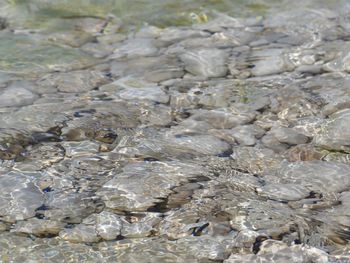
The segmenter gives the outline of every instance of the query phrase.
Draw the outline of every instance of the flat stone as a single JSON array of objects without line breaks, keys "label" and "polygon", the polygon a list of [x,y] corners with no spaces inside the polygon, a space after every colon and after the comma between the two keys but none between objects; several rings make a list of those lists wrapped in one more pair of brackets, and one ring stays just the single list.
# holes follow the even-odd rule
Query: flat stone
[{"label": "flat stone", "polygon": [[255,60],[253,69],[251,71],[254,76],[260,76],[271,75],[293,70],[294,69],[294,65],[288,62],[283,55],[284,50],[280,49],[271,49],[267,50],[262,50],[254,51],[252,55],[251,55]]},{"label": "flat stone", "polygon": [[128,100],[147,100],[154,101],[162,103],[167,103],[169,100],[169,96],[163,91],[161,87],[154,87],[152,88],[131,88],[123,90],[118,93],[118,95],[121,99]]},{"label": "flat stone", "polygon": [[276,168],[280,166],[282,160],[280,156],[271,150],[270,149],[254,147],[245,147],[241,146],[239,147],[233,147],[233,153],[231,156],[235,161],[237,163],[237,167],[243,170],[253,174],[261,174],[271,169]]},{"label": "flat stone", "polygon": [[[170,189],[178,185],[182,181],[186,180],[182,171],[178,170],[178,166],[169,162],[168,163],[152,162],[148,163],[140,162],[134,164],[130,164],[123,168],[123,172],[116,175],[112,179],[105,183],[97,193],[109,208],[120,211],[144,211],[158,203],[161,202],[161,198],[165,198],[171,191]],[[193,166],[184,164],[181,167],[187,171]],[[158,187],[154,188],[155,183]]]},{"label": "flat stone", "polygon": [[[0,176],[1,193],[0,194],[0,217],[2,221],[12,222],[18,220],[23,220],[29,218],[34,217],[37,208],[43,205],[44,201],[44,196],[40,189],[36,187],[34,183],[34,179],[30,173],[29,174],[25,174],[17,172],[9,172],[11,173],[4,174]],[[40,173],[34,172],[33,176],[40,176]]]},{"label": "flat stone", "polygon": [[310,190],[309,190],[305,187],[299,185],[293,184],[268,184],[256,189],[257,193],[263,196],[267,196],[269,198],[274,200],[285,201],[293,201],[302,199],[306,197],[310,194]]},{"label": "flat stone", "polygon": [[325,122],[321,128],[320,132],[314,138],[314,143],[318,146],[331,150],[335,150],[350,151],[350,109],[346,109],[335,113],[331,115],[329,120],[325,121]]},{"label": "flat stone", "polygon": [[14,232],[19,233],[32,234],[39,237],[49,237],[57,235],[64,228],[65,224],[61,222],[48,220],[44,220],[35,218],[28,219],[30,220],[17,222],[15,226],[11,231]]},{"label": "flat stone", "polygon": [[123,220],[117,215],[113,213],[105,211],[104,211],[97,215],[96,224],[96,230],[99,236],[103,238],[105,240],[112,240],[116,239],[117,236],[121,234],[121,230],[123,226]]},{"label": "flat stone", "polygon": [[197,76],[201,76],[206,78],[217,77],[224,77],[227,73],[228,69],[226,63],[227,55],[225,51],[217,49],[201,49],[197,50],[192,50],[180,55],[180,59],[185,63],[185,69],[192,74]]},{"label": "flat stone", "polygon": [[293,145],[304,144],[308,142],[308,137],[303,134],[300,133],[294,129],[290,128],[280,127],[276,127],[278,128],[274,128],[268,133],[274,136],[280,143],[285,143],[291,145]]},{"label": "flat stone", "polygon": [[0,91],[0,107],[16,107],[29,105],[33,103],[38,97],[36,94],[24,88],[18,87],[13,87],[9,87],[4,89],[5,90]]},{"label": "flat stone", "polygon": [[170,27],[161,31],[158,39],[157,40],[164,43],[164,45],[169,45],[184,39],[188,39],[198,37],[206,37],[210,35],[208,32],[200,31],[202,30],[182,29],[174,27]]},{"label": "flat stone", "polygon": [[336,163],[332,162],[327,162],[315,160],[316,161],[312,161],[296,162],[288,164],[284,164],[281,169],[277,173],[277,180],[281,180],[285,183],[290,183],[297,184],[301,186],[305,187],[311,191],[326,194],[332,194],[346,190],[350,185],[350,167],[345,164]]},{"label": "flat stone", "polygon": [[155,41],[153,39],[147,38],[137,38],[133,39],[129,39],[123,42],[123,44],[119,47],[114,50],[114,54],[110,57],[114,59],[127,58],[131,58],[142,57],[153,56],[157,55],[158,51],[158,49],[155,45]]},{"label": "flat stone", "polygon": [[213,110],[195,110],[190,118],[190,119],[198,121],[204,121],[211,125],[212,127],[220,129],[228,129],[251,122],[255,118],[256,114],[253,112],[247,112],[235,113],[227,111]]},{"label": "flat stone", "polygon": [[231,150],[230,144],[211,135],[204,135],[188,136],[185,135],[181,136],[166,136],[166,140],[169,145],[170,149],[173,147],[175,151],[180,151],[184,153],[194,154],[207,155],[218,155],[223,154]]},{"label": "flat stone", "polygon": [[94,226],[89,226],[81,224],[80,224],[75,227],[71,229],[67,229],[63,230],[59,233],[60,238],[75,243],[92,243],[97,242],[101,239],[100,238],[97,234],[96,230]]},{"label": "flat stone", "polygon": [[294,263],[301,262],[316,262],[325,263],[329,262],[327,253],[319,249],[310,246],[304,245],[295,245],[289,246],[281,241],[271,240],[267,240],[262,243],[259,251],[256,255],[252,254],[241,255],[237,254],[233,254],[226,260],[224,260],[224,263],[234,263],[249,262],[256,263],[269,262],[273,263],[286,262],[286,261]]},{"label": "flat stone", "polygon": [[42,78],[37,82],[39,86],[48,87],[55,86],[59,91],[64,92],[85,92],[93,89],[108,82],[107,78],[100,72],[96,71],[78,70],[78,71],[69,72],[65,73],[55,73],[47,75]]}]

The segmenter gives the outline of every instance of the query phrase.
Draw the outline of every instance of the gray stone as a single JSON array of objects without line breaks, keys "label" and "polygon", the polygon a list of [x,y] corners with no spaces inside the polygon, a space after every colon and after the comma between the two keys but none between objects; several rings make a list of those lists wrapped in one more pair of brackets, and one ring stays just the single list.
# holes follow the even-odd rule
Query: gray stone
[{"label": "gray stone", "polygon": [[29,218],[34,217],[37,208],[43,205],[44,201],[44,195],[40,190],[34,183],[34,176],[41,176],[41,174],[37,172],[26,174],[12,171],[6,174],[0,175],[0,184],[2,188],[0,195],[1,195],[0,202],[0,217],[2,221],[12,222],[18,220],[23,220]]},{"label": "gray stone", "polygon": [[71,229],[67,229],[63,230],[59,233],[60,238],[75,243],[91,243],[98,242],[100,239],[96,231],[95,226],[89,226],[81,224],[80,224],[75,227]]},{"label": "gray stone", "polygon": [[196,50],[188,51],[180,56],[180,58],[185,64],[185,69],[189,72],[194,75],[208,78],[215,77],[222,77],[226,75],[228,70],[226,63],[227,55],[225,51],[217,49],[198,49]]},{"label": "gray stone", "polygon": [[285,143],[291,145],[293,145],[304,144],[308,142],[308,137],[291,128],[279,127],[275,127],[277,128],[272,128],[269,134],[273,135],[280,143]]},{"label": "gray stone", "polygon": [[51,86],[57,87],[58,90],[62,92],[85,92],[93,89],[108,82],[107,78],[100,72],[96,71],[89,71],[86,70],[82,71],[76,71],[64,73],[55,73],[47,75],[40,79],[37,83],[41,86],[50,88]]},{"label": "gray stone", "polygon": [[158,51],[158,49],[155,45],[155,41],[153,39],[147,38],[134,38],[136,39],[131,38],[131,39],[126,40],[122,45],[114,50],[114,54],[110,57],[114,59],[127,58],[131,58],[142,57],[153,56],[157,55]]},{"label": "gray stone", "polygon": [[113,240],[117,238],[117,236],[121,234],[121,230],[123,226],[123,220],[117,215],[113,213],[105,211],[104,211],[97,215],[96,220],[96,230],[98,235],[105,240]]},{"label": "gray stone", "polygon": [[3,89],[5,90],[0,91],[0,107],[16,107],[29,105],[33,103],[38,97],[35,93],[31,92],[31,91],[21,87],[14,87],[8,86],[10,87]]},{"label": "gray stone", "polygon": [[244,262],[261,263],[265,263],[272,262],[270,263],[289,262],[295,263],[302,262],[316,262],[325,263],[329,262],[327,253],[319,249],[305,245],[295,245],[289,246],[281,241],[271,240],[267,240],[263,242],[257,255],[252,254],[240,255],[236,254],[232,254],[224,263],[239,263]]},{"label": "gray stone", "polygon": [[291,71],[294,69],[294,65],[287,60],[283,55],[285,51],[282,49],[269,49],[267,50],[262,50],[254,51],[251,56],[253,58],[251,59],[254,64],[254,68],[251,71],[254,76],[260,76],[271,75],[281,73],[287,71]]},{"label": "gray stone", "polygon": [[257,115],[253,112],[244,112],[238,113],[222,110],[195,110],[190,118],[197,121],[204,121],[206,122],[215,128],[222,129],[228,129],[251,122],[255,117]]},{"label": "gray stone", "polygon": [[330,116],[329,120],[326,120],[322,126],[320,132],[314,138],[314,143],[318,146],[331,150],[335,150],[350,151],[350,126],[349,128],[350,122],[350,109],[346,109],[335,113]]},{"label": "gray stone", "polygon": [[32,234],[39,237],[43,237],[57,235],[64,228],[65,224],[61,222],[48,220],[44,220],[35,218],[28,219],[30,220],[17,222],[15,226],[11,231],[12,232],[19,233]]},{"label": "gray stone", "polygon": [[332,162],[327,162],[315,160],[316,161],[311,161],[297,162],[284,164],[281,168],[277,173],[277,180],[280,182],[297,184],[306,188],[310,191],[321,193],[325,195],[327,194],[331,195],[335,193],[345,191],[350,185],[350,167],[345,164],[336,163]]}]

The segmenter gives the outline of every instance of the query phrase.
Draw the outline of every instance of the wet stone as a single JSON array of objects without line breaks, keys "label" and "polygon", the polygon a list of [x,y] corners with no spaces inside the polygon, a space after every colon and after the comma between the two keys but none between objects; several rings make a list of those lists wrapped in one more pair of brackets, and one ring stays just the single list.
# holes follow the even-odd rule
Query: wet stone
[{"label": "wet stone", "polygon": [[113,213],[105,211],[104,211],[97,215],[96,222],[96,230],[99,236],[105,240],[113,240],[117,238],[121,233],[121,230],[123,226],[123,221],[121,217]]},{"label": "wet stone", "polygon": [[198,111],[193,111],[193,115],[189,118],[198,121],[204,121],[211,125],[215,128],[222,129],[229,129],[239,125],[245,124],[251,122],[255,117],[256,116],[254,112],[250,112],[234,113],[227,111],[213,110],[207,111],[209,110],[196,110]]},{"label": "wet stone", "polygon": [[169,146],[175,149],[173,150],[178,150],[185,153],[204,155],[218,155],[222,154],[231,150],[231,146],[227,143],[225,141],[221,140],[216,137],[209,135],[203,135],[191,136],[182,135],[178,136],[169,136],[166,138],[167,142],[172,146]]},{"label": "wet stone", "polygon": [[188,51],[180,56],[180,58],[185,64],[185,69],[189,72],[194,75],[200,76],[208,78],[215,77],[222,77],[226,75],[227,71],[226,62],[227,54],[223,50],[215,49],[202,49],[196,50]]},{"label": "wet stone", "polygon": [[131,58],[139,57],[146,56],[144,57],[150,56],[154,56],[156,55],[158,51],[157,47],[155,47],[154,41],[153,39],[145,38],[137,38],[135,39],[129,39],[125,41],[122,45],[114,50],[114,54],[111,57],[115,59],[124,58],[124,57]]},{"label": "wet stone", "polygon": [[342,111],[337,112],[330,116],[330,119],[326,121],[321,129],[321,131],[314,139],[315,145],[331,150],[335,150],[350,151],[349,145],[349,141],[350,137],[348,125],[350,124],[350,110],[347,109]]},{"label": "wet stone", "polygon": [[24,88],[18,87],[13,87],[9,87],[4,89],[5,90],[0,91],[0,107],[15,107],[29,105],[33,103],[38,97],[36,94]]},{"label": "wet stone", "polygon": [[42,78],[38,83],[41,86],[47,87],[54,86],[56,87],[58,91],[65,92],[73,92],[71,93],[80,92],[85,92],[93,89],[99,86],[107,83],[107,79],[101,72],[93,71],[73,71],[75,72],[53,74],[47,75]]},{"label": "wet stone", "polygon": [[23,220],[29,218],[34,217],[37,208],[41,206],[44,202],[44,196],[42,192],[36,186],[33,181],[35,176],[41,176],[41,174],[37,172],[32,174],[29,173],[27,174],[16,172],[8,172],[10,173],[4,174],[0,177],[1,185],[3,188],[1,192],[1,199],[0,204],[1,210],[1,214],[0,216],[3,221],[12,222],[16,220]]},{"label": "wet stone", "polygon": [[284,49],[273,49],[269,50],[262,50],[254,51],[251,56],[252,63],[255,63],[251,73],[255,76],[260,76],[276,74],[286,71],[290,71],[294,69],[294,65],[289,62],[286,57],[283,56]]},{"label": "wet stone", "polygon": [[305,187],[311,191],[326,194],[331,194],[343,191],[350,185],[350,168],[348,165],[337,163],[332,162],[314,161],[306,161],[302,162],[296,162],[288,164],[288,163],[283,165],[279,171],[278,169],[277,175],[278,181],[286,183],[290,182]]},{"label": "wet stone", "polygon": [[92,243],[97,242],[101,239],[98,236],[94,226],[90,226],[79,224],[81,225],[78,225],[72,229],[68,229],[62,230],[59,234],[61,239],[66,240],[75,243]]},{"label": "wet stone", "polygon": [[230,156],[235,160],[237,168],[250,173],[255,174],[260,174],[272,169],[279,167],[282,161],[281,157],[269,149],[262,149],[255,147],[233,147],[233,154]]},{"label": "wet stone", "polygon": [[[131,164],[123,168],[123,172],[118,174],[112,179],[104,184],[102,188],[97,193],[105,203],[107,207],[119,211],[145,211],[149,208],[162,201],[162,198],[166,198],[171,192],[171,188],[179,185],[181,181],[186,181],[186,175],[182,172],[178,170],[178,166],[172,163],[148,162],[141,162],[139,163]],[[184,171],[188,171],[193,166],[184,164],[183,167]],[[160,187],[155,190],[152,186],[155,181]],[[139,184],[140,180],[142,180],[143,184]]]},{"label": "wet stone", "polygon": [[267,240],[262,243],[259,251],[256,255],[252,254],[242,255],[231,254],[231,255],[228,259],[223,262],[228,263],[251,262],[280,262],[284,261],[295,262],[306,262],[315,261],[324,263],[328,262],[328,257],[327,253],[319,249],[312,247],[300,245],[294,245],[289,247],[284,243],[280,241],[271,240]]},{"label": "wet stone", "polygon": [[19,221],[11,231],[17,233],[32,234],[39,237],[50,237],[58,235],[59,232],[64,228],[65,224],[61,222],[48,220],[43,220],[35,218],[32,218],[26,221]]}]

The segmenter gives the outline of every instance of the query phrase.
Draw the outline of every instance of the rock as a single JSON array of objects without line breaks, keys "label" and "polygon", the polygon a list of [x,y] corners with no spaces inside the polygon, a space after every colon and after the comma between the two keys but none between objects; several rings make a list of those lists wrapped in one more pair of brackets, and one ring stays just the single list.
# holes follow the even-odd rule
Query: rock
[{"label": "rock", "polygon": [[262,50],[254,51],[251,56],[253,59],[254,68],[251,71],[254,76],[262,76],[276,74],[281,73],[287,71],[291,71],[294,69],[294,65],[290,62],[284,57],[284,49],[269,49],[267,50]]},{"label": "rock", "polygon": [[147,81],[154,82],[160,82],[176,78],[181,78],[184,74],[184,70],[179,60],[173,57],[167,56],[161,55],[163,56],[149,57],[139,57],[131,59],[125,59],[116,61],[112,61],[111,66],[111,72],[113,76],[120,77],[125,77],[126,75],[139,76]]},{"label": "rock", "polygon": [[293,184],[268,184],[256,189],[257,193],[262,196],[266,196],[271,199],[275,200],[290,201],[294,201],[302,199],[310,195],[310,190],[305,187],[299,185]]},{"label": "rock", "polygon": [[[132,164],[130,164],[123,168],[123,172],[116,175],[112,179],[105,183],[97,193],[109,208],[119,211],[145,211],[160,202],[170,194],[172,188],[178,185],[183,181],[186,181],[186,176],[190,176],[195,171],[191,171],[192,166],[185,164],[181,165],[184,170],[180,171],[178,168],[177,163],[143,162]],[[188,174],[183,174],[183,171],[191,172]],[[155,183],[158,187],[154,188]]]},{"label": "rock", "polygon": [[0,184],[2,188],[0,195],[0,217],[2,221],[9,222],[13,222],[17,220],[24,220],[28,218],[34,217],[36,213],[36,209],[42,206],[44,202],[44,194],[40,190],[34,183],[34,179],[33,176],[41,176],[40,172],[35,172],[32,174],[29,173],[27,174],[13,171],[6,174],[2,174],[0,177]]},{"label": "rock", "polygon": [[240,145],[251,146],[255,145],[257,139],[261,137],[265,134],[264,130],[255,125],[245,125],[241,126],[238,126],[230,130],[230,133]]},{"label": "rock", "polygon": [[80,142],[62,142],[61,144],[64,149],[65,149],[65,156],[72,158],[70,157],[82,156],[91,153],[97,153],[99,150],[99,144],[95,142],[89,141],[82,141]]},{"label": "rock", "polygon": [[169,45],[184,39],[188,39],[198,37],[206,37],[210,35],[209,33],[202,31],[198,30],[186,29],[182,29],[174,27],[170,27],[165,29],[160,32],[160,35],[157,41],[163,42],[163,45]]},{"label": "rock", "polygon": [[304,144],[308,142],[308,137],[302,134],[291,128],[279,127],[275,128],[274,128],[268,133],[274,136],[280,143],[285,143],[291,145],[293,145]]},{"label": "rock", "polygon": [[67,229],[63,230],[59,233],[60,238],[61,238],[70,242],[77,243],[94,243],[99,241],[101,239],[98,236],[94,226],[89,226],[81,224],[80,224],[75,227],[71,229]]},{"label": "rock", "polygon": [[35,218],[28,219],[30,220],[17,222],[15,226],[11,231],[14,232],[19,233],[32,234],[39,237],[51,237],[57,235],[64,228],[65,224],[61,222],[48,220],[39,219]]},{"label": "rock", "polygon": [[314,137],[314,143],[318,146],[331,150],[346,151],[350,152],[349,140],[350,142],[350,131],[349,127],[350,123],[350,109],[346,109],[335,113],[331,115],[329,120],[325,121],[323,125],[319,134]]},{"label": "rock", "polygon": [[167,103],[169,100],[169,96],[163,91],[162,87],[157,85],[157,84],[133,77],[124,77],[110,84],[101,87],[101,91],[115,91],[115,95],[124,100],[132,100],[139,101],[145,100],[158,102],[163,103]]},{"label": "rock", "polygon": [[137,38],[133,39],[129,39],[125,41],[122,45],[114,50],[114,54],[110,57],[114,59],[127,58],[133,58],[142,57],[153,56],[157,55],[158,51],[157,47],[155,46],[155,42],[153,39],[147,38]]},{"label": "rock", "polygon": [[192,115],[189,119],[200,121],[205,121],[213,127],[219,129],[228,129],[236,127],[236,126],[245,124],[253,121],[256,115],[254,112],[246,112],[236,113],[228,111],[220,110],[195,110]]},{"label": "rock", "polygon": [[124,222],[123,227],[121,232],[122,236],[126,237],[127,238],[138,238],[150,236],[153,233],[157,232],[156,226],[160,223],[161,219],[160,214],[156,213],[146,213],[146,214],[139,216],[132,217],[132,221],[130,224],[128,221],[124,220]]},{"label": "rock", "polygon": [[55,73],[47,75],[40,79],[41,80],[37,83],[41,86],[45,87],[49,87],[53,86],[57,87],[57,90],[63,92],[70,92],[74,93],[83,92],[89,91],[102,85],[108,82],[107,78],[100,72],[96,71],[79,70],[71,72],[63,73]]},{"label": "rock", "polygon": [[96,222],[96,231],[99,236],[105,240],[113,240],[117,238],[121,233],[121,229],[123,228],[123,220],[117,215],[113,213],[105,211],[104,211],[97,215]]},{"label": "rock", "polygon": [[45,207],[42,209],[38,209],[38,213],[43,214],[46,219],[55,220],[66,223],[77,224],[81,223],[83,219],[97,211],[99,211],[102,205],[103,209],[103,204],[95,197],[89,196],[89,193],[79,193],[72,191],[54,191],[50,193],[48,200],[45,203]]},{"label": "rock", "polygon": [[0,107],[17,107],[29,105],[33,103],[38,97],[36,94],[24,88],[18,87],[14,87],[8,86],[10,87],[4,89],[4,90],[0,91]]},{"label": "rock", "polygon": [[191,136],[182,135],[178,136],[166,136],[166,140],[170,147],[177,151],[177,150],[181,152],[186,153],[197,155],[219,155],[224,154],[231,151],[231,146],[227,143],[213,136],[209,135],[201,135]]},{"label": "rock", "polygon": [[242,169],[240,170],[247,171],[253,174],[260,174],[274,168],[279,167],[282,160],[281,157],[269,149],[261,149],[257,147],[233,147],[233,153],[231,156],[237,164],[237,168]]},{"label": "rock", "polygon": [[344,191],[350,184],[350,168],[348,165],[337,163],[331,162],[327,162],[315,160],[316,161],[312,161],[296,162],[288,164],[288,163],[283,165],[280,170],[277,171],[277,180],[286,183],[290,183],[297,184],[317,193],[328,194],[330,195],[335,193]]},{"label": "rock", "polygon": [[163,91],[161,87],[155,87],[153,88],[130,88],[123,90],[118,93],[118,95],[121,99],[128,100],[147,100],[154,101],[162,103],[167,103],[169,100],[169,96]]},{"label": "rock", "polygon": [[281,241],[271,240],[265,240],[262,244],[259,251],[256,255],[252,254],[242,255],[233,254],[223,263],[229,263],[250,262],[254,263],[263,262],[282,262],[286,261],[295,263],[300,262],[314,262],[312,261],[323,263],[329,262],[327,253],[319,249],[305,245],[295,245],[289,246]]},{"label": "rock", "polygon": [[224,77],[227,73],[228,70],[226,64],[227,55],[225,51],[217,49],[201,49],[197,50],[188,51],[180,56],[180,59],[185,63],[185,69],[189,72],[194,75],[203,77],[207,78],[216,77]]}]

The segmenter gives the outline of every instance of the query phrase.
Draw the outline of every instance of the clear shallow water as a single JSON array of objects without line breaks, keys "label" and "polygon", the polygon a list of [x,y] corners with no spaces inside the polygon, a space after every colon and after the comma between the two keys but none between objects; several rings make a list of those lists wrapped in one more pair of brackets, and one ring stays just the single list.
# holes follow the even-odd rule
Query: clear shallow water
[{"label": "clear shallow water", "polygon": [[349,4],[345,1],[114,1],[14,1],[0,1],[0,124],[0,262],[244,262],[285,262],[332,262],[349,258],[350,179],[349,154],[350,126],[350,77],[350,37]]}]

